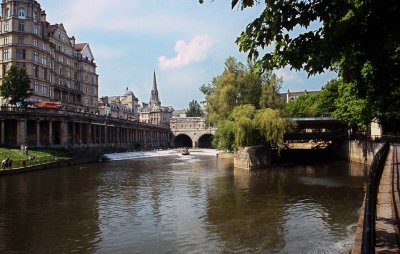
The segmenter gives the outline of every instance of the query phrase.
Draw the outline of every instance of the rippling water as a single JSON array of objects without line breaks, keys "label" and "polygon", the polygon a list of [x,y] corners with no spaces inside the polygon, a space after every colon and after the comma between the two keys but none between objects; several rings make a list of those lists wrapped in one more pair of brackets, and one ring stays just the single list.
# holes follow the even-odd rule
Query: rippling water
[{"label": "rippling water", "polygon": [[233,168],[229,161],[222,161],[210,156],[194,155],[189,157],[174,156],[84,165],[0,178],[0,253],[347,253],[351,247],[362,199],[364,169],[362,165],[339,162],[310,166],[283,166],[272,169],[249,172]]}]

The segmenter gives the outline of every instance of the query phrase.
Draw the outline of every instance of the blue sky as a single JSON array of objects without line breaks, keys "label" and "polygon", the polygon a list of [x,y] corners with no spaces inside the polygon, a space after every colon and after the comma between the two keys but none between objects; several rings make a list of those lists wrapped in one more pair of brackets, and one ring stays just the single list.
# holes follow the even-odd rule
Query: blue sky
[{"label": "blue sky", "polygon": [[[216,1],[206,0],[205,4],[200,5],[197,0],[71,0],[38,0],[42,7],[47,12],[47,20],[51,23],[63,23],[69,36],[75,36],[78,43],[89,42],[98,66],[97,71],[99,75],[99,96],[106,96],[122,95],[127,87],[132,90],[141,103],[149,100],[153,74],[154,69],[156,71],[159,94],[163,105],[172,106],[176,109],[187,108],[189,103],[192,99],[203,101],[203,96],[198,89],[201,85],[211,83],[212,78],[222,73],[226,57],[235,56],[239,61],[246,62],[246,54],[240,52],[235,40],[250,21],[259,16],[263,6],[242,10],[230,8],[230,0],[220,0]],[[293,72],[288,69],[276,71],[284,80],[282,91],[292,90],[296,91],[320,89],[335,74],[329,73],[307,79],[307,75],[302,72]]]}]

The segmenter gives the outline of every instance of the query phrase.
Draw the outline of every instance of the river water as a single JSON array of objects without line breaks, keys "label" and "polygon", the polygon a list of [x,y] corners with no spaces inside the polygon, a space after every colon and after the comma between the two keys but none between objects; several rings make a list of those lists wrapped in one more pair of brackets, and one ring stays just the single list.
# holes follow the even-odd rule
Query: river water
[{"label": "river water", "polygon": [[26,174],[0,177],[0,253],[295,253],[348,253],[353,241],[363,194],[364,166],[342,162],[332,162],[321,165],[289,165],[250,172],[233,168],[232,163],[197,153],[187,157],[173,152],[168,155],[75,166]]}]

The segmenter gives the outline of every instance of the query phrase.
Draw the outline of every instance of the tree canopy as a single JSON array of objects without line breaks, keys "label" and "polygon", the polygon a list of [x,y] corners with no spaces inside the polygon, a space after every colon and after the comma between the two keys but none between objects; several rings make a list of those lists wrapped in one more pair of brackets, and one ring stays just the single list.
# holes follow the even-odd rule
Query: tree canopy
[{"label": "tree canopy", "polygon": [[193,101],[189,102],[189,107],[186,111],[186,116],[189,117],[199,117],[203,116],[203,111],[200,105],[196,100],[191,100]]},{"label": "tree canopy", "polygon": [[1,84],[0,89],[0,94],[5,98],[9,98],[10,104],[15,105],[19,103],[23,103],[25,99],[29,98],[31,96],[32,92],[30,88],[30,84],[31,82],[25,68],[22,68],[15,65],[12,65],[4,77]]},{"label": "tree canopy", "polygon": [[[217,128],[217,132],[213,140],[214,146],[220,149],[226,149],[231,150],[236,147],[240,147],[263,144],[268,144],[276,146],[280,146],[283,141],[283,136],[287,126],[287,122],[283,117],[281,113],[281,109],[283,105],[283,101],[279,95],[279,91],[281,80],[270,72],[262,72],[253,64],[245,65],[239,62],[234,57],[229,57],[225,63],[225,68],[222,74],[214,78],[211,84],[204,85],[199,89],[206,95],[206,101],[207,121],[213,123]],[[274,130],[268,130],[262,126],[269,126]],[[269,124],[274,121],[276,124]]]},{"label": "tree canopy", "polygon": [[[396,0],[318,0],[313,1],[295,0],[291,1],[265,0],[265,7],[260,16],[250,23],[237,40],[240,50],[246,52],[251,60],[257,60],[256,64],[267,70],[289,66],[296,70],[304,70],[310,75],[321,73],[327,70],[334,70],[338,72],[339,76],[347,86],[352,86],[352,91],[356,97],[363,99],[372,116],[385,120],[393,118],[400,119],[400,113],[400,58],[400,1]],[[244,9],[261,3],[257,0],[232,0],[232,8],[237,7]]]}]

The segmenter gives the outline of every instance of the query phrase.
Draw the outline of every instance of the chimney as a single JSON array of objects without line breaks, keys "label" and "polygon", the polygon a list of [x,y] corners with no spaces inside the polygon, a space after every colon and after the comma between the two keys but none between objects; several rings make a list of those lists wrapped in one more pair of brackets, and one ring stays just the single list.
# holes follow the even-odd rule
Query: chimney
[{"label": "chimney", "polygon": [[72,47],[75,47],[75,43],[76,41],[74,36],[73,35],[70,39],[70,43],[72,44]]},{"label": "chimney", "polygon": [[41,12],[41,22],[46,23],[47,15],[45,11],[43,9]]}]

